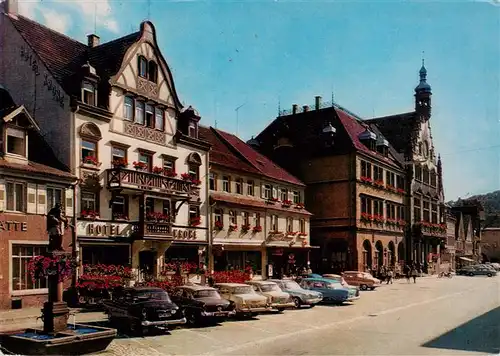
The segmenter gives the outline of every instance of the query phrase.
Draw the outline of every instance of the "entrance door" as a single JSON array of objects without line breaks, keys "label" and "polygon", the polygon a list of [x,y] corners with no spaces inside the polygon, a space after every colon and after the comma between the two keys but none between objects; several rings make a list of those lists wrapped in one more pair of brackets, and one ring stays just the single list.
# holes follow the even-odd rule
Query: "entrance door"
[{"label": "entrance door", "polygon": [[141,274],[141,276],[143,280],[147,280],[154,277],[154,273],[156,261],[156,252],[154,251],[148,250],[146,251],[140,251],[139,254],[139,266]]}]

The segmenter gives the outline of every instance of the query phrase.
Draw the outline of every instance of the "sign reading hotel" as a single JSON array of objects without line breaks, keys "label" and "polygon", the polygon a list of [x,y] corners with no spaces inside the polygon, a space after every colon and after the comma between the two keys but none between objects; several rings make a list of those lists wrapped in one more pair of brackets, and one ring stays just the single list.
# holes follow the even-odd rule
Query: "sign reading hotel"
[{"label": "sign reading hotel", "polygon": [[125,237],[129,236],[132,232],[132,228],[131,224],[125,223],[102,222],[96,221],[79,221],[77,224],[77,236],[102,237]]}]

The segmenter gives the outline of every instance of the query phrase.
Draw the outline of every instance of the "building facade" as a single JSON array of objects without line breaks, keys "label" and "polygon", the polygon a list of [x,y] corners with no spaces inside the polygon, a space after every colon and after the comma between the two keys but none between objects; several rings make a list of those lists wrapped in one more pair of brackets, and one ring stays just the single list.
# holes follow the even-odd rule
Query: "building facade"
[{"label": "building facade", "polygon": [[97,263],[131,265],[140,277],[145,274],[158,275],[166,261],[174,259],[188,259],[192,262],[204,262],[208,243],[208,228],[207,181],[209,145],[198,138],[199,114],[191,107],[184,110],[177,95],[171,72],[157,44],[155,28],[151,22],[142,22],[139,31],[100,45],[98,35],[89,35],[87,44],[76,41],[17,14],[14,1],[9,0],[1,19],[2,39],[1,44],[0,77],[17,101],[23,103],[40,124],[41,131],[61,161],[66,164],[79,179],[75,210],[78,216],[77,230],[80,260],[84,265]]},{"label": "building facade", "polygon": [[310,214],[304,207],[304,184],[299,180],[290,174],[232,134],[212,128],[204,128],[199,129],[201,137],[211,144],[209,185],[210,195],[210,208],[211,242],[212,252],[209,266],[211,270],[220,271],[230,269],[242,269],[250,266],[255,274],[265,278],[296,274],[299,269],[308,267],[310,246],[309,225]]},{"label": "building facade", "polygon": [[487,261],[494,262],[500,262],[500,228],[488,227],[482,231],[481,241],[481,245],[482,253]]},{"label": "building facade", "polygon": [[378,270],[383,266],[396,267],[404,240],[404,227],[406,223],[405,207],[405,173],[398,155],[376,126],[365,122],[349,111],[333,103],[321,103],[321,98],[317,97],[313,107],[305,106],[301,109],[294,105],[292,111],[285,111],[254,139],[250,143],[262,152],[303,181],[306,185],[305,203],[313,215],[311,219],[311,244],[322,247],[314,253],[313,270],[320,272],[339,272],[352,269],[366,271]]},{"label": "building facade", "polygon": [[[47,251],[49,239],[46,227],[46,214],[58,203],[62,204],[68,218],[72,222],[74,215],[74,186],[77,181],[55,157],[39,133],[39,126],[22,105],[16,105],[7,91],[0,85],[0,152],[0,253],[2,257],[0,264],[0,309],[4,309],[40,306],[46,301],[48,292],[46,279],[33,281],[28,268],[28,264],[32,257],[42,254]],[[72,230],[67,228],[64,235],[63,245],[69,252],[72,239]]]},{"label": "building facade", "polygon": [[481,223],[484,218],[484,214],[482,206],[478,201],[463,201],[458,205],[453,207],[452,211],[456,218],[455,253],[455,261],[457,268],[466,264],[481,262],[483,260],[481,251],[482,235]]}]

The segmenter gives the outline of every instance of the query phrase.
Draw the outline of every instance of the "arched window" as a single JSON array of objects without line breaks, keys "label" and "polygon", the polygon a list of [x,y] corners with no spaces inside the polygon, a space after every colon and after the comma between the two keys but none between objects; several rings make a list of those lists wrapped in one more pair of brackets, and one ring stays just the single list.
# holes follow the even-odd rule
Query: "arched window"
[{"label": "arched window", "polygon": [[158,70],[157,63],[152,60],[150,60],[148,64],[148,79],[151,81],[156,83],[157,82]]},{"label": "arched window", "polygon": [[186,162],[188,166],[188,173],[193,179],[198,180],[200,179],[199,169],[202,163],[201,157],[200,157],[198,153],[192,152],[187,158]]},{"label": "arched window", "polygon": [[147,78],[148,76],[148,63],[147,59],[143,56],[141,54],[138,58],[138,72],[140,77]]},{"label": "arched window", "polygon": [[87,122],[81,126],[79,131],[81,139],[80,151],[81,151],[80,157],[81,163],[99,166],[100,164],[98,161],[98,141],[102,140],[102,135],[97,125],[91,122]]}]

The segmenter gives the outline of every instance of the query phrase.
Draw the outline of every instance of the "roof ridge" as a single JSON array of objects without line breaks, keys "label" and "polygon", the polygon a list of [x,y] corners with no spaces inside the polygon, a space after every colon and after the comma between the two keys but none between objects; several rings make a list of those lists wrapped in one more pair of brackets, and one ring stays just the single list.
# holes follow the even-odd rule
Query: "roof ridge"
[{"label": "roof ridge", "polygon": [[394,117],[402,116],[407,115],[414,114],[417,112],[415,111],[411,111],[407,112],[396,114],[387,115],[378,117],[363,119],[363,121],[374,121],[382,119],[386,119]]},{"label": "roof ridge", "polygon": [[253,167],[263,174],[261,170],[254,165],[237,149],[220,134],[220,132],[226,133],[227,134],[232,135],[231,133],[215,128],[211,126],[208,128],[213,131],[216,136],[231,150],[237,154],[241,158],[251,166]]},{"label": "roof ridge", "polygon": [[102,48],[107,45],[116,43],[116,42],[127,38],[136,36],[142,32],[140,31],[135,31],[137,32],[130,33],[126,35],[116,38],[107,42],[102,43],[97,46],[93,47],[90,47],[90,49],[93,49]]}]

